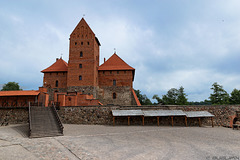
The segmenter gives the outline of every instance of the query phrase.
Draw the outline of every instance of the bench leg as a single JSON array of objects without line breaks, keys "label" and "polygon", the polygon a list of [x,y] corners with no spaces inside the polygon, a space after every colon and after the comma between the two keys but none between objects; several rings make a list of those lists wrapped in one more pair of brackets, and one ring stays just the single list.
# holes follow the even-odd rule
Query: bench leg
[{"label": "bench leg", "polygon": [[199,122],[199,127],[201,127],[201,118],[198,118]]},{"label": "bench leg", "polygon": [[185,115],[185,122],[186,128],[188,126],[187,121],[187,117]]},{"label": "bench leg", "polygon": [[142,124],[144,127],[144,116],[142,116]]},{"label": "bench leg", "polygon": [[115,117],[113,117],[113,126],[115,126]]},{"label": "bench leg", "polygon": [[212,128],[213,126],[214,128],[213,117],[211,117],[212,124]]}]

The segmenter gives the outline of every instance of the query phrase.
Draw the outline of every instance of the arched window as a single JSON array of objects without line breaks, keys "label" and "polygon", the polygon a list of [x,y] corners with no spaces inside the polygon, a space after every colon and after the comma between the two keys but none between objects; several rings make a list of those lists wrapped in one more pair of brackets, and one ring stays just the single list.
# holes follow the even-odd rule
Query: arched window
[{"label": "arched window", "polygon": [[83,52],[81,50],[80,55],[80,57],[83,57]]},{"label": "arched window", "polygon": [[116,86],[116,80],[113,80],[113,86]]},{"label": "arched window", "polygon": [[80,74],[79,79],[80,80],[82,80],[82,76]]},{"label": "arched window", "polygon": [[58,80],[56,80],[55,87],[58,87]]},{"label": "arched window", "polygon": [[113,99],[116,99],[116,93],[113,93]]}]

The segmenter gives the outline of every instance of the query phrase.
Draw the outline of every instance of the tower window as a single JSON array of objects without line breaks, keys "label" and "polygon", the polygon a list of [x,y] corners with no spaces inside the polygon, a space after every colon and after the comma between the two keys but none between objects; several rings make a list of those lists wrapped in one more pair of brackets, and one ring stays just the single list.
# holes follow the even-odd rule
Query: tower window
[{"label": "tower window", "polygon": [[81,50],[80,55],[80,57],[83,57],[83,52]]},{"label": "tower window", "polygon": [[86,43],[89,45],[89,42]]},{"label": "tower window", "polygon": [[79,68],[82,68],[82,64],[79,64]]},{"label": "tower window", "polygon": [[55,87],[58,87],[58,80],[56,80]]},{"label": "tower window", "polygon": [[79,79],[80,80],[82,80],[82,76],[80,74]]},{"label": "tower window", "polygon": [[114,98],[112,99],[116,99],[116,93],[113,93],[112,97]]},{"label": "tower window", "polygon": [[113,80],[113,86],[116,86],[116,80]]},{"label": "tower window", "polygon": [[75,45],[77,45],[77,42],[75,42]]},{"label": "tower window", "polygon": [[81,42],[81,45],[83,45],[83,42]]}]

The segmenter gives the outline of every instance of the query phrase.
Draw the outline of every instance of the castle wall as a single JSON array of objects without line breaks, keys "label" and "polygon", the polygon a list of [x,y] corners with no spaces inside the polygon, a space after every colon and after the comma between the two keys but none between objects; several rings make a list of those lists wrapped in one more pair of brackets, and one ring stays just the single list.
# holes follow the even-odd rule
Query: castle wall
[{"label": "castle wall", "polygon": [[[67,72],[56,72],[50,73],[46,72],[45,74],[44,72],[43,85],[44,87],[59,88],[66,88],[67,86]],[[56,86],[56,81],[58,81],[58,86]]]},{"label": "castle wall", "polygon": [[108,86],[113,86],[113,80],[116,80],[116,86],[128,86],[132,88],[132,86],[133,76],[132,71],[98,71],[99,79],[99,87]]},{"label": "castle wall", "polygon": [[[99,84],[98,97],[99,101],[105,105],[109,104],[120,105],[131,105],[133,104],[133,100],[131,91],[132,87],[132,80],[133,78],[132,71],[99,71]],[[115,83],[114,81],[115,79]]]},{"label": "castle wall", "polygon": [[[152,110],[156,109],[157,110],[175,110],[177,109],[185,111],[207,111],[211,113],[216,116],[213,118],[214,126],[225,126],[229,127],[232,121],[231,117],[235,117],[233,116],[236,115],[236,111],[240,111],[240,105],[212,105],[190,106],[174,106],[140,106],[142,107],[136,106],[96,106],[92,107],[87,105],[86,107],[82,106],[68,107],[70,106],[60,107],[58,113],[62,122],[64,123],[77,124],[93,124],[108,125],[112,125],[112,119],[113,119],[111,111],[114,109],[135,109]],[[0,107],[0,122],[7,122],[11,124],[20,123],[28,123],[28,107],[14,107],[8,108],[4,107]],[[160,126],[171,126],[171,119],[168,117],[160,117]],[[185,126],[183,117],[174,117],[174,126]],[[157,122],[156,118],[152,117],[147,117],[149,118],[145,118],[145,125],[156,125],[157,127]],[[127,125],[127,117],[120,117],[115,119],[116,125]],[[142,119],[139,117],[131,117],[131,125],[142,125]],[[198,126],[198,119],[194,118],[188,118],[188,126]],[[202,118],[202,124],[207,126],[211,126],[211,118]]]},{"label": "castle wall", "polygon": [[[111,104],[116,105],[132,105],[132,97],[131,88],[128,86],[103,86],[99,88],[98,94],[98,98],[101,103],[105,105]],[[114,98],[114,93],[116,96],[116,98]]]},{"label": "castle wall", "polygon": [[29,104],[29,102],[37,102],[38,99],[37,96],[2,96],[4,97],[0,97],[0,107],[13,107],[26,106],[26,108]]},{"label": "castle wall", "polygon": [[[203,105],[199,106],[140,106],[142,107],[136,106],[113,106],[89,107],[91,106],[85,107],[78,107],[80,106],[72,107],[60,107],[60,110],[58,112],[61,119],[63,123],[78,124],[95,124],[108,125],[112,125],[112,120],[113,118],[111,113],[112,109],[132,109],[155,110],[172,110],[195,111],[207,111],[211,113],[216,116],[213,118],[214,126],[225,126],[229,127],[232,121],[231,117],[236,114],[236,111],[240,111],[240,105],[229,105],[223,106],[225,105],[214,106],[208,105],[204,106]],[[160,126],[171,126],[171,117],[160,117]],[[145,117],[145,125],[157,125],[157,117]],[[174,126],[185,126],[185,122],[183,117],[174,117]],[[116,125],[127,125],[127,117],[117,117],[115,121]],[[131,117],[131,125],[142,125],[142,117]],[[198,126],[198,118],[188,118],[188,126]],[[202,118],[202,125],[211,126],[211,118]]]}]

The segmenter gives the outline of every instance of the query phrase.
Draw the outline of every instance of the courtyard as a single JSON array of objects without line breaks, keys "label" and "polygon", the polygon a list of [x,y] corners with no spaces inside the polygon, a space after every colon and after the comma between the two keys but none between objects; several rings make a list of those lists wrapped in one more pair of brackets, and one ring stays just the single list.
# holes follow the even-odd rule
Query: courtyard
[{"label": "courtyard", "polygon": [[19,125],[11,125],[3,127],[0,127],[0,159],[32,159],[104,159],[167,159],[171,160],[180,159],[194,159],[198,160],[203,159],[240,159],[240,130],[233,130],[229,128],[219,127],[193,127],[149,126],[122,126],[88,125],[80,125],[64,124],[64,136],[29,139],[28,136],[28,124],[21,124]]}]

